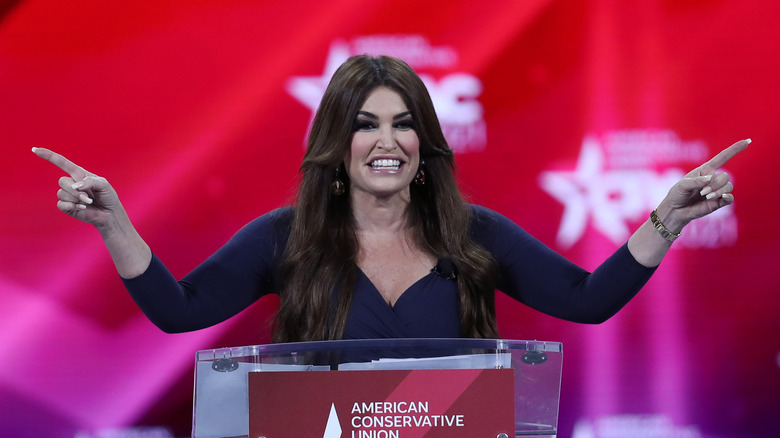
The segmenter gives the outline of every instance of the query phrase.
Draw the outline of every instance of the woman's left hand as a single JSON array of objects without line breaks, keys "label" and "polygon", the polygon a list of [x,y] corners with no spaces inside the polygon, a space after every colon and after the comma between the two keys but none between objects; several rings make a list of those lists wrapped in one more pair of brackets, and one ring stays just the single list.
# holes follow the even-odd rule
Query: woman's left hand
[{"label": "woman's left hand", "polygon": [[693,220],[707,215],[723,207],[731,204],[735,200],[732,191],[734,187],[728,174],[724,172],[716,172],[738,153],[746,149],[751,142],[750,138],[735,143],[722,151],[705,163],[690,172],[673,186],[656,211],[664,225],[673,232],[678,233],[685,225]]}]

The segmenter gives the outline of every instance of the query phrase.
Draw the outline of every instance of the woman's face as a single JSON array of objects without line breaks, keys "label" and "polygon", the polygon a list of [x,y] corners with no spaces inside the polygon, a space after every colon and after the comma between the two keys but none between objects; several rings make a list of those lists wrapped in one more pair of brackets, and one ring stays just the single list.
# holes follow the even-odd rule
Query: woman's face
[{"label": "woman's face", "polygon": [[350,180],[350,191],[353,197],[365,194],[377,197],[388,197],[400,194],[409,199],[409,185],[418,171],[420,159],[419,152],[419,141],[415,128],[415,121],[400,95],[395,91],[386,87],[378,87],[370,93],[357,115],[350,150],[344,161]]}]

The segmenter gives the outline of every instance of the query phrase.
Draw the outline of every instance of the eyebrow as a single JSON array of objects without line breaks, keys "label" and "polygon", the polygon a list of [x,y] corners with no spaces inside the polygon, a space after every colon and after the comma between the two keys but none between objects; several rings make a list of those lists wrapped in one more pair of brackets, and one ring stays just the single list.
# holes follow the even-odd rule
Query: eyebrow
[{"label": "eyebrow", "polygon": [[[370,112],[361,110],[359,112],[358,110],[358,115],[362,115],[369,118],[376,120],[380,119],[379,118],[378,116]],[[395,120],[403,118],[408,116],[412,116],[410,111],[406,111],[393,116],[393,120]]]}]

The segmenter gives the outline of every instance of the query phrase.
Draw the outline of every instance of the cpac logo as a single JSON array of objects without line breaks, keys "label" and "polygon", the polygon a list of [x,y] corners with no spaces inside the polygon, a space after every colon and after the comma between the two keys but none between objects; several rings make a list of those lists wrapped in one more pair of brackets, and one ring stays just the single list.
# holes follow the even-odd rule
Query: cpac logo
[{"label": "cpac logo", "polygon": [[[668,167],[664,171],[652,170],[660,164],[668,165],[670,161],[700,163],[707,159],[707,150],[701,142],[682,142],[677,135],[670,131],[651,131],[639,130],[610,132],[601,137],[588,136],[583,140],[576,168],[570,171],[548,171],[540,173],[539,184],[544,190],[564,205],[564,209],[556,240],[559,247],[568,248],[578,242],[589,224],[617,245],[623,244],[633,231],[629,225],[645,219],[667,193],[668,189],[686,173],[682,168]],[[732,206],[720,210],[687,226],[679,241],[681,246],[696,247],[719,247],[733,245],[736,241],[736,218]]]},{"label": "cpac logo", "polygon": [[[422,36],[412,36],[369,36],[358,38],[349,43],[342,41],[336,41],[331,45],[323,71],[320,76],[300,76],[291,78],[287,85],[287,91],[310,110],[314,114],[330,79],[337,68],[352,54],[371,53],[386,54],[404,59],[412,67],[416,69],[431,67],[451,69],[458,57],[450,47],[432,47]],[[458,152],[472,152],[484,150],[486,143],[486,126],[483,116],[483,108],[478,99],[482,92],[482,83],[478,78],[467,73],[453,72],[438,79],[426,74],[419,74],[430,94],[446,138],[450,146]]]}]

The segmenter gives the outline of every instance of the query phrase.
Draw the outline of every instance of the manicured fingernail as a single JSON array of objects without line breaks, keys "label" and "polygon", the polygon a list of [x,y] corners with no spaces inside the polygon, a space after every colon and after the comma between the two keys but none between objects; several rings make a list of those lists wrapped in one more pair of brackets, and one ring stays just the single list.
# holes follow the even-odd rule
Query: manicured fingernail
[{"label": "manicured fingernail", "polygon": [[79,188],[83,187],[84,184],[83,181],[81,181],[74,183],[71,187],[74,189],[79,189]]},{"label": "manicured fingernail", "polygon": [[703,177],[705,182],[708,182],[712,180],[713,176],[714,175],[706,175]]},{"label": "manicured fingernail", "polygon": [[752,143],[752,140],[749,138],[745,140],[748,145]]},{"label": "manicured fingernail", "polygon": [[87,208],[87,206],[83,204],[76,204],[76,206],[78,209],[82,209],[83,210]]},{"label": "manicured fingernail", "polygon": [[32,152],[35,153],[38,148],[36,147],[32,147]]},{"label": "manicured fingernail", "polygon": [[83,193],[79,195],[79,199],[87,204],[91,204],[93,203],[93,199],[92,199],[85,194]]},{"label": "manicured fingernail", "polygon": [[707,194],[706,199],[710,200],[711,199],[715,198],[717,195],[717,194],[713,192],[714,193],[711,193]]},{"label": "manicured fingernail", "polygon": [[700,191],[700,195],[703,196],[708,195],[711,191],[712,193],[712,188],[711,186],[707,186]]}]

